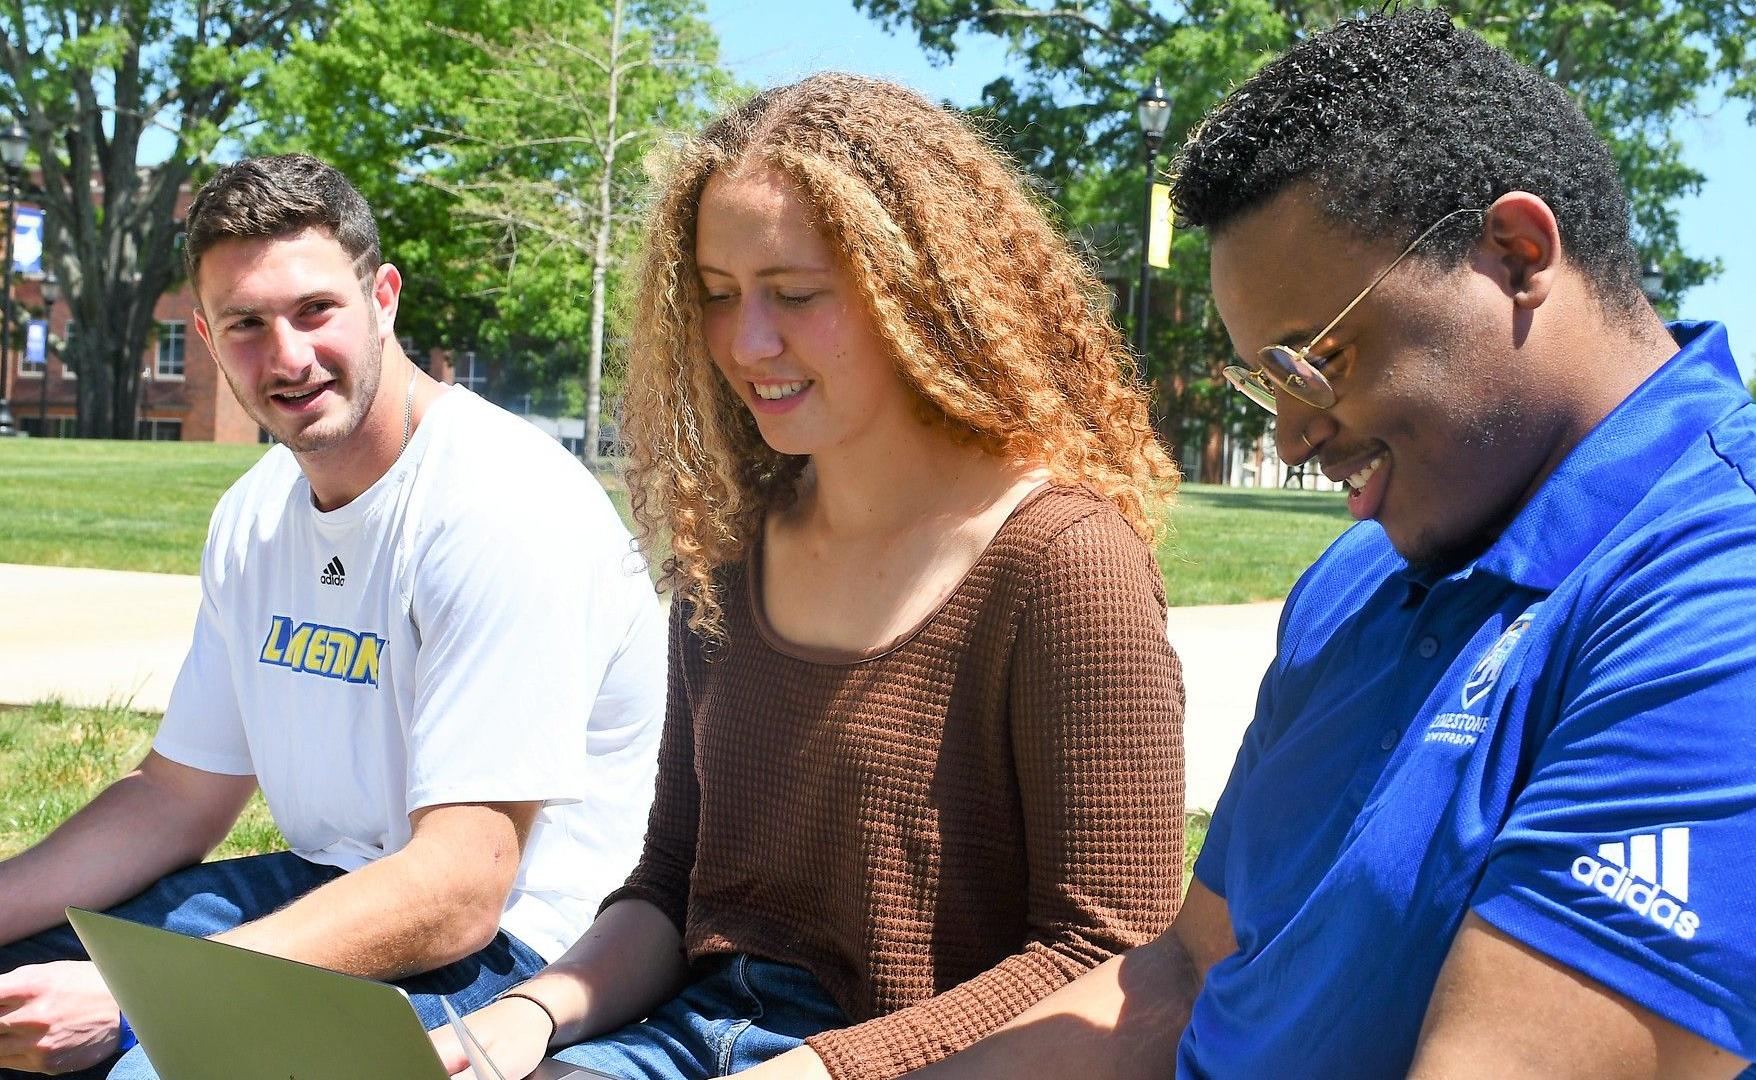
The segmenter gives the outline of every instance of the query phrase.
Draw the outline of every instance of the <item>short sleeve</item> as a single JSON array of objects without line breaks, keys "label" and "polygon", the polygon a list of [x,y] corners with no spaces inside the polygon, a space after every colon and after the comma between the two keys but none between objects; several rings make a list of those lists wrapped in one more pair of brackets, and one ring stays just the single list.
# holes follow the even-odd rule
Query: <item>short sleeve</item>
[{"label": "short sleeve", "polygon": [[631,626],[630,604],[654,601],[645,575],[615,541],[626,537],[603,495],[560,484],[539,503],[512,496],[529,493],[529,485],[518,485],[495,497],[476,497],[459,511],[424,529],[410,580],[410,611],[417,637],[413,707],[405,721],[409,748],[407,810],[458,802],[576,802],[589,791],[588,718],[605,677]]},{"label": "short sleeve", "polygon": [[1668,537],[1640,567],[1619,577],[1601,599],[1582,606],[1564,670],[1551,690],[1556,720],[1533,754],[1529,778],[1493,848],[1471,906],[1485,920],[1530,946],[1679,1025],[1745,1058],[1756,1057],[1756,752],[1756,639],[1749,614],[1756,609],[1756,529]]},{"label": "short sleeve", "polygon": [[1193,869],[1194,878],[1219,897],[1226,897],[1225,868],[1239,794],[1266,750],[1268,717],[1273,715],[1273,693],[1277,664],[1271,664],[1261,683],[1254,716],[1247,728],[1227,781],[1213,811]]},{"label": "short sleeve", "polygon": [[201,602],[190,648],[177,677],[152,749],[176,763],[212,773],[243,776],[255,773],[234,680],[233,660],[215,599],[215,588],[211,571],[212,543],[204,554],[201,581]]},{"label": "short sleeve", "polygon": [[1276,688],[1287,657],[1292,650],[1289,632],[1306,585],[1324,564],[1333,558],[1333,550],[1318,564],[1302,575],[1283,606],[1278,626],[1276,655],[1261,680],[1252,719],[1246,730],[1227,781],[1216,804],[1192,872],[1194,878],[1220,898],[1226,897],[1225,869],[1239,799],[1248,780],[1276,737]]}]

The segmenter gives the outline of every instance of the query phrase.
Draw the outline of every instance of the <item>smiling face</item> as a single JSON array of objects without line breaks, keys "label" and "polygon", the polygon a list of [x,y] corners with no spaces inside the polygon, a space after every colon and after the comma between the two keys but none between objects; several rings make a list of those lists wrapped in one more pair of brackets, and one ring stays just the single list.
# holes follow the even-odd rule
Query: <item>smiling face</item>
[{"label": "smiling face", "polygon": [[385,334],[389,334],[395,301],[394,270],[380,266],[371,296],[364,294],[350,257],[326,230],[309,229],[287,238],[228,239],[215,244],[202,255],[197,290],[201,305],[196,326],[245,411],[276,438],[300,454],[319,453],[344,444],[366,423],[379,386]]},{"label": "smiling face", "polygon": [[[1294,463],[1315,457],[1327,477],[1350,484],[1349,506],[1356,518],[1378,520],[1397,552],[1415,564],[1446,564],[1471,557],[1488,546],[1554,463],[1565,424],[1555,398],[1520,352],[1520,313],[1493,272],[1493,253],[1478,252],[1468,263],[1448,271],[1411,257],[1311,350],[1335,390],[1335,405],[1324,411],[1279,394],[1276,434],[1281,456]],[[1270,344],[1305,345],[1401,250],[1396,244],[1363,244],[1322,218],[1298,192],[1287,192],[1238,220],[1212,239],[1214,301],[1245,366],[1260,366],[1259,350]]]},{"label": "smiling face", "polygon": [[764,440],[778,453],[817,456],[880,438],[894,425],[911,422],[914,399],[898,374],[888,345],[880,336],[857,289],[827,241],[811,224],[812,211],[789,179],[773,169],[710,177],[700,198],[694,251],[700,276],[703,329],[708,352],[723,378],[754,416]]}]

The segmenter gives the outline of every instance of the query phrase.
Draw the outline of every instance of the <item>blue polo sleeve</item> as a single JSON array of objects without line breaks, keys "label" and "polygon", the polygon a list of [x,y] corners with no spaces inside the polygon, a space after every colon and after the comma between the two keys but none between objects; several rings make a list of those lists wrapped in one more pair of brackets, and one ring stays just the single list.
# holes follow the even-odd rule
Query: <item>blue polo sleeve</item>
[{"label": "blue polo sleeve", "polygon": [[1376,526],[1364,529],[1357,526],[1346,531],[1296,582],[1284,604],[1277,629],[1276,654],[1260,683],[1255,710],[1214,811],[1193,870],[1193,877],[1221,898],[1228,896],[1225,872],[1233,830],[1239,816],[1243,793],[1255,768],[1283,734],[1289,719],[1277,709],[1277,689],[1294,657],[1321,645],[1321,641],[1306,641],[1296,628],[1330,626],[1330,608],[1341,599],[1353,595],[1353,589],[1335,587],[1337,583],[1378,579],[1394,561],[1386,558],[1388,548]]},{"label": "blue polo sleeve", "polygon": [[1742,1058],[1756,1058],[1756,751],[1756,518],[1745,491],[1729,526],[1694,525],[1683,535],[1640,537],[1627,542],[1631,554],[1594,591],[1581,594],[1529,708],[1553,716],[1552,730],[1533,734],[1528,780],[1496,840],[1471,906],[1480,916],[1514,938]]},{"label": "blue polo sleeve", "polygon": [[1195,879],[1223,899],[1227,893],[1225,870],[1231,835],[1238,811],[1237,805],[1245,783],[1266,749],[1269,718],[1273,715],[1273,689],[1277,674],[1278,658],[1265,675],[1258,693],[1256,711],[1247,729],[1225,786],[1217,802],[1208,824],[1208,829],[1192,872]]}]

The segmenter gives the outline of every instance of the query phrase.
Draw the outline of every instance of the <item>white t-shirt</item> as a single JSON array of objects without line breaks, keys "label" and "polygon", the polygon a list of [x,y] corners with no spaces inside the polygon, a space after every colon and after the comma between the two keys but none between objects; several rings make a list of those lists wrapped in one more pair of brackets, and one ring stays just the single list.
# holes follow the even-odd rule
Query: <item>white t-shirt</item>
[{"label": "white t-shirt", "polygon": [[602,897],[622,882],[637,859],[651,797],[665,694],[665,627],[651,583],[611,502],[589,473],[546,434],[459,387],[436,398],[398,462],[366,492],[335,512],[319,512],[293,454],[277,446],[227,492],[214,512],[202,566],[203,601],[192,644],[153,746],[164,757],[208,772],[256,776],[276,823],[296,854],[350,871],[402,848],[411,837],[408,814],[423,807],[460,802],[543,801],[501,927],[549,960],[561,954],[587,927]]}]

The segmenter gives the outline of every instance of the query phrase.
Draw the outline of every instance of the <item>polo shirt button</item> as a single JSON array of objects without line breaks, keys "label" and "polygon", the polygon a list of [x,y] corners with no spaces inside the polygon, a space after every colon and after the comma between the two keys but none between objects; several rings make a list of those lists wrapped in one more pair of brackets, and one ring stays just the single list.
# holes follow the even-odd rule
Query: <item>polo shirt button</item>
[{"label": "polo shirt button", "polygon": [[1420,639],[1417,645],[1417,651],[1419,656],[1424,659],[1430,659],[1437,655],[1439,648],[1439,642],[1436,637],[1429,635]]},{"label": "polo shirt button", "polygon": [[1388,751],[1393,750],[1398,741],[1399,733],[1396,729],[1391,729],[1385,733],[1380,743],[1381,750]]}]

